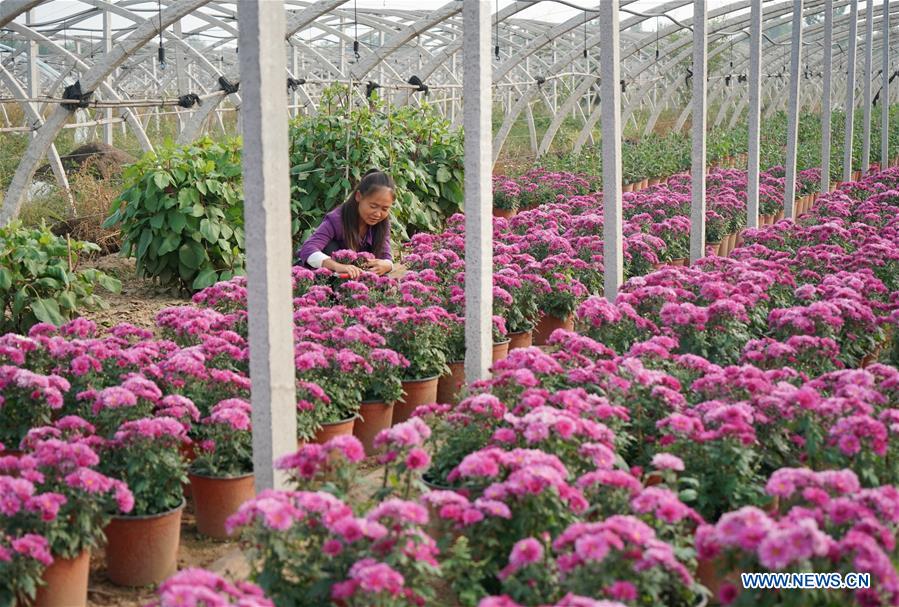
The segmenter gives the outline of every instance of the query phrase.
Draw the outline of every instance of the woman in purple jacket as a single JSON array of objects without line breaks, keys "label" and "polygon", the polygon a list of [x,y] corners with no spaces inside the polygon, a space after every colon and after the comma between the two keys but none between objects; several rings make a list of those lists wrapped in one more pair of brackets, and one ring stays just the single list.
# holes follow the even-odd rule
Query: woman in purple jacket
[{"label": "woman in purple jacket", "polygon": [[334,251],[346,249],[372,253],[376,258],[368,262],[368,270],[382,276],[393,269],[390,241],[390,225],[389,212],[395,200],[395,184],[392,178],[380,170],[372,169],[367,172],[345,202],[327,214],[321,224],[302,246],[299,253],[299,262],[314,268],[323,267],[338,273],[346,274],[353,279],[358,278],[363,270],[355,266],[337,263],[330,256]]}]

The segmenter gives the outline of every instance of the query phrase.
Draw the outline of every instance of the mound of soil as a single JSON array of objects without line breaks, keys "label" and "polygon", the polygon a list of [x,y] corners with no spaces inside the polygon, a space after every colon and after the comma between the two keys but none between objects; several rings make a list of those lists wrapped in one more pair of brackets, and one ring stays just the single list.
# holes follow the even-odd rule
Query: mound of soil
[{"label": "mound of soil", "polygon": [[[124,165],[133,163],[136,159],[128,153],[101,142],[97,141],[87,143],[77,148],[67,155],[61,157],[61,162],[68,175],[86,168],[97,178],[107,179],[120,174]],[[52,171],[49,165],[43,165],[36,173],[36,177],[47,180],[53,178]]]}]

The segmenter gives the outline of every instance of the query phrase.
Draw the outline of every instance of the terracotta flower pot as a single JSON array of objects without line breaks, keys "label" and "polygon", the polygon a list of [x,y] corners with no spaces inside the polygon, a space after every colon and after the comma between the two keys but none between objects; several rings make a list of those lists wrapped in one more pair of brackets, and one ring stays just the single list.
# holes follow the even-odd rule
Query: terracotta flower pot
[{"label": "terracotta flower pot", "polygon": [[494,217],[501,217],[506,219],[510,219],[517,214],[517,210],[513,209],[505,209],[493,208],[492,213]]},{"label": "terracotta flower pot", "polygon": [[511,340],[509,339],[504,340],[504,341],[493,344],[492,358],[493,364],[505,358],[508,354]]},{"label": "terracotta flower pot", "polygon": [[784,211],[782,210],[780,211],[774,215],[774,219],[773,222],[775,223],[783,219],[784,217]]},{"label": "terracotta flower pot", "polygon": [[548,314],[542,316],[539,321],[533,332],[533,344],[538,346],[542,345],[546,345],[552,333],[557,329],[563,329],[568,331],[572,331],[574,326],[574,320],[573,315],[569,315],[567,318],[563,319]]},{"label": "terracotta flower pot", "polygon": [[622,192],[633,192],[634,190],[634,184],[623,184],[622,187]]},{"label": "terracotta flower pot", "polygon": [[438,376],[428,378],[404,381],[402,381],[404,397],[394,405],[393,419],[392,424],[394,425],[406,421],[417,407],[421,405],[437,402],[437,396]]},{"label": "terracotta flower pot", "polygon": [[649,180],[649,186],[654,186],[659,185],[661,181],[660,178],[652,178],[650,179]]},{"label": "terracotta flower pot", "polygon": [[393,403],[388,404],[382,401],[362,401],[360,409],[361,418],[356,418],[352,434],[357,437],[363,445],[366,455],[371,455],[374,451],[374,440],[379,432],[390,427],[392,422],[394,407]]},{"label": "terracotta flower pot", "polygon": [[55,556],[52,564],[45,569],[42,578],[45,584],[38,588],[35,600],[34,607],[83,607],[87,605],[87,594],[90,566],[90,550],[83,550],[81,554],[73,558],[67,559]]},{"label": "terracotta flower pot", "polygon": [[184,503],[180,506],[165,513],[143,516],[114,516],[106,528],[105,533],[107,538],[106,557],[108,577],[112,583],[122,586],[142,586],[160,583],[174,573],[177,568],[177,559],[180,537],[180,527]]},{"label": "terracotta flower pot", "polygon": [[707,240],[706,245],[707,256],[720,256],[722,249],[722,242],[708,242]]},{"label": "terracotta flower pot", "polygon": [[530,347],[533,343],[533,335],[532,331],[526,331],[524,332],[510,333],[508,336],[510,337],[509,351],[516,349]]},{"label": "terracotta flower pot", "polygon": [[315,432],[314,443],[323,444],[332,438],[337,436],[352,435],[356,418],[350,418],[344,420],[323,424],[321,428]]},{"label": "terracotta flower pot", "polygon": [[697,561],[696,577],[699,582],[710,590],[712,596],[711,603],[718,604],[718,597],[722,586],[726,583],[730,583],[738,586],[739,577],[736,571],[729,571],[723,573],[719,571],[719,559],[705,559],[699,558]]},{"label": "terracotta flower pot", "polygon": [[727,246],[726,255],[730,255],[730,254],[736,246],[736,242],[738,234],[735,232],[728,235],[727,242]]},{"label": "terracotta flower pot", "polygon": [[640,185],[640,190],[645,189],[650,186],[649,185],[649,178],[645,178],[641,180]]},{"label": "terracotta flower pot", "polygon": [[464,383],[464,361],[456,361],[448,363],[450,369],[449,373],[440,377],[438,383],[436,402],[444,404],[450,404],[454,405],[458,403],[458,395]]},{"label": "terracotta flower pot", "polygon": [[680,258],[676,258],[671,260],[671,265],[681,267],[687,266],[687,259],[686,257],[682,257]]},{"label": "terracotta flower pot", "polygon": [[197,530],[203,535],[217,539],[226,539],[230,536],[225,529],[225,520],[238,510],[239,506],[255,496],[254,473],[233,477],[212,477],[193,474],[189,474],[193,498]]}]

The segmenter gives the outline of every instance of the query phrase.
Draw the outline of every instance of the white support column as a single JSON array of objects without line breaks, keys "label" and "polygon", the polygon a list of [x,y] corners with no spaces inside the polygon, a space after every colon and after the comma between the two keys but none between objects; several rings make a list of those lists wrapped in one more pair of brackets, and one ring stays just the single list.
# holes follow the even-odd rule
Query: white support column
[{"label": "white support column", "polygon": [[[290,45],[291,53],[291,73],[294,78],[298,78],[298,49],[292,44]],[[299,96],[296,90],[293,90],[291,94],[291,101],[292,109],[290,113],[294,118],[299,114]]]},{"label": "white support column", "polygon": [[290,229],[290,195],[287,129],[287,97],[284,90],[284,75],[286,71],[285,38],[285,12],[283,0],[264,2],[238,2],[241,90],[244,102],[241,106],[244,148],[243,160],[247,254],[248,299],[254,471],[257,490],[284,487],[284,476],[275,473],[273,464],[276,459],[296,450],[296,404],[291,279],[292,243]]},{"label": "white support column", "polygon": [[[39,44],[34,40],[29,38],[27,44],[28,77],[27,81],[28,91],[29,98],[37,98],[40,94],[40,76],[38,67],[39,55]],[[30,10],[26,12],[26,23],[30,28],[34,19],[33,11]],[[32,137],[36,134],[32,132]],[[39,106],[34,105],[35,109]]]},{"label": "white support column", "polygon": [[463,8],[463,126],[465,134],[464,149],[465,176],[464,180],[465,242],[465,299],[466,303],[465,336],[466,345],[465,376],[468,383],[487,378],[492,361],[493,256],[492,199],[491,169],[492,165],[492,74],[490,44],[491,4],[490,0],[465,0]]},{"label": "white support column", "polygon": [[854,115],[854,98],[856,63],[858,0],[850,0],[851,10],[849,20],[847,72],[846,104],[845,109],[846,114],[844,140],[843,181],[849,181],[852,173],[852,158]]},{"label": "white support column", "polygon": [[748,122],[749,134],[748,157],[747,214],[747,226],[751,228],[758,228],[759,202],[760,110],[761,57],[763,12],[762,0],[752,0],[751,5],[750,28],[750,60],[748,77],[749,81],[749,107]]},{"label": "white support column", "polygon": [[[104,52],[109,53],[112,49],[111,20],[111,16],[109,10],[104,10],[102,24],[103,30]],[[112,122],[113,116],[113,108],[107,108],[105,113],[107,122],[104,126],[104,142],[108,145],[113,145],[113,140],[114,126]]]},{"label": "white support column", "polygon": [[786,169],[784,199],[784,217],[791,220],[795,218],[795,212],[798,134],[799,113],[800,71],[802,43],[802,31],[803,27],[802,18],[804,0],[794,0],[793,6],[791,46],[790,81],[787,136]]},{"label": "white support column", "polygon": [[864,96],[863,111],[863,127],[861,168],[863,176],[868,173],[870,166],[871,122],[871,112],[873,68],[873,20],[874,4],[873,0],[867,0],[866,7],[866,32],[865,55],[865,71],[863,85]]},{"label": "white support column", "polygon": [[599,21],[601,42],[600,47],[602,134],[601,138],[603,167],[604,251],[604,293],[607,300],[614,301],[623,282],[622,185],[621,138],[620,46],[619,0],[604,0],[600,5]]},{"label": "white support column", "polygon": [[706,112],[707,90],[706,74],[707,70],[707,0],[694,0],[693,5],[692,128],[692,193],[690,247],[690,262],[693,263],[705,256],[705,215],[706,211],[705,188],[706,137],[707,110]]},{"label": "white support column", "polygon": [[883,0],[882,23],[883,27],[882,34],[882,88],[880,96],[881,118],[881,170],[889,166],[889,109],[890,103],[889,84],[890,52],[889,48],[890,34],[890,0]]},{"label": "white support column", "polygon": [[822,120],[822,146],[821,155],[822,159],[820,192],[824,193],[830,190],[831,133],[832,95],[833,23],[833,0],[825,0],[824,47],[823,81]]}]

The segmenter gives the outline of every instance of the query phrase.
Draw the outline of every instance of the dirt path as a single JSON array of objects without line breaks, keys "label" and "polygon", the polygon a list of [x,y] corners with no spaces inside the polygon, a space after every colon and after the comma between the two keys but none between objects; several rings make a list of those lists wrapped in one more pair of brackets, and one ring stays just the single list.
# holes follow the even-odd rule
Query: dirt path
[{"label": "dirt path", "polygon": [[84,311],[83,316],[97,323],[99,329],[107,328],[126,322],[145,328],[155,329],[155,317],[158,312],[167,307],[191,304],[187,294],[180,294],[174,289],[162,288],[150,280],[136,276],[134,260],[120,257],[116,255],[107,255],[87,264],[118,278],[122,283],[122,293],[114,294],[99,290],[98,294],[108,304],[108,308]]}]

